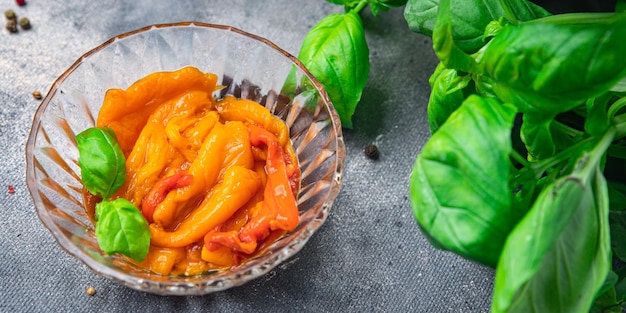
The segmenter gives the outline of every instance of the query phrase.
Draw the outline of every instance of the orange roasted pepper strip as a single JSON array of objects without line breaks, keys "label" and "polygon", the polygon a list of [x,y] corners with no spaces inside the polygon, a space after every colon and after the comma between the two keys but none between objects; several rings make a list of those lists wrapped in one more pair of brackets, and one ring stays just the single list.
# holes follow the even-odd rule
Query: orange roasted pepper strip
[{"label": "orange roasted pepper strip", "polygon": [[251,100],[234,98],[233,96],[227,96],[214,105],[222,118],[226,120],[247,122],[245,124],[254,124],[259,125],[275,135],[281,146],[286,146],[289,141],[289,130],[283,121],[279,118],[275,116],[266,108],[258,103]]},{"label": "orange roasted pepper strip", "polygon": [[145,218],[151,223],[153,223],[153,214],[155,209],[165,198],[168,193],[173,189],[185,187],[191,184],[194,176],[180,172],[173,175],[165,177],[158,181],[144,198],[141,204],[141,211]]},{"label": "orange roasted pepper strip", "polygon": [[267,175],[267,181],[264,190],[264,198],[262,202],[250,211],[249,219],[240,232],[233,231],[223,232],[210,232],[205,237],[205,245],[210,249],[216,244],[227,246],[234,250],[249,254],[256,249],[258,242],[268,237],[271,231],[276,230],[290,231],[295,229],[299,222],[299,213],[294,193],[291,186],[284,154],[281,146],[274,135],[265,129],[252,125],[248,125],[251,144],[255,146],[265,145],[267,149],[266,171]]},{"label": "orange roasted pepper strip", "polygon": [[221,246],[214,250],[210,250],[203,244],[201,252],[201,256],[202,260],[206,261],[219,266],[229,267],[237,264],[238,260],[237,256],[233,252],[231,249],[225,246]]},{"label": "orange roasted pepper strip", "polygon": [[[274,135],[268,131],[255,125],[249,125],[250,141],[253,146],[258,146],[265,145],[268,151],[266,163],[267,181],[264,193],[264,206],[269,206],[275,214],[269,222],[271,230],[275,230],[279,229],[289,231],[293,230],[297,227],[299,220],[299,213],[295,196],[295,192],[290,182],[286,158],[282,147],[279,143]],[[243,240],[248,234],[252,235],[254,227],[249,224],[244,227],[241,235]]]},{"label": "orange roasted pepper strip", "polygon": [[198,158],[191,164],[187,173],[194,176],[192,184],[186,187],[173,190],[166,197],[156,208],[153,215],[154,222],[165,229],[173,226],[195,206],[217,182],[223,169],[236,165],[252,169],[254,162],[249,142],[247,127],[240,122],[230,122],[224,125],[217,123],[207,137],[198,154]]},{"label": "orange roasted pepper strip", "polygon": [[184,260],[185,254],[185,248],[163,248],[159,247],[151,246],[148,254],[144,261],[140,262],[141,266],[142,266],[154,272],[159,274],[166,275],[170,273],[176,264]]},{"label": "orange roasted pepper strip", "polygon": [[123,151],[130,151],[152,112],[163,103],[180,94],[196,90],[210,92],[215,89],[217,78],[216,74],[205,73],[194,67],[186,67],[176,71],[168,72],[156,72],[146,76],[133,84],[127,90],[117,89],[110,89],[106,92],[102,107],[97,118],[96,127],[108,126],[113,129]]},{"label": "orange roasted pepper strip", "polygon": [[182,221],[176,230],[171,232],[166,231],[155,223],[150,224],[151,244],[162,247],[183,247],[193,243],[202,239],[206,233],[228,220],[233,214],[253,197],[261,186],[261,178],[253,171],[241,166],[232,166],[225,171],[223,181],[215,186],[213,189],[197,208],[186,218]]},{"label": "orange roasted pepper strip", "polygon": [[[174,143],[184,146],[190,145],[190,140],[177,140],[168,136],[167,131],[167,125],[173,125],[176,131],[185,131],[176,122],[177,118],[187,116],[194,117],[206,112],[206,108],[211,106],[210,92],[204,91],[192,91],[180,95],[169,100],[160,105],[149,117],[131,151],[127,153],[126,166],[126,181],[123,187],[116,192],[116,196],[123,197],[138,206],[142,200],[159,178],[173,174],[179,171],[187,162],[185,155]],[[216,114],[206,114],[207,120],[212,120],[214,125],[220,119]]]}]

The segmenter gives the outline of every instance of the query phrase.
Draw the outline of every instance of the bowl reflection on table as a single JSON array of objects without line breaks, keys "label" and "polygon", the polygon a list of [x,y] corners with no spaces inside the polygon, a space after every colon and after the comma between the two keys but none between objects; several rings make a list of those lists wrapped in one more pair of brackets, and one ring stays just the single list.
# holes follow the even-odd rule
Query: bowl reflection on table
[{"label": "bowl reflection on table", "polygon": [[[340,188],[345,151],[339,119],[323,88],[296,59],[267,40],[231,27],[199,23],[180,23],[151,26],[117,36],[88,52],[78,60],[55,81],[36,112],[26,148],[27,184],[40,219],[53,235],[61,247],[98,274],[135,289],[166,295],[200,295],[239,285],[262,275],[299,251],[316,230],[322,225]],[[258,101],[286,122],[302,173],[298,203],[300,223],[297,229],[283,236],[258,255],[231,269],[212,272],[194,276],[161,276],[134,266],[123,257],[107,255],[100,250],[95,237],[94,228],[83,207],[78,153],[74,136],[86,128],[93,127],[106,91],[111,88],[124,88],[152,72],[176,70],[185,66],[191,66],[219,75],[218,84],[225,87],[214,95],[218,99],[227,95]]]}]

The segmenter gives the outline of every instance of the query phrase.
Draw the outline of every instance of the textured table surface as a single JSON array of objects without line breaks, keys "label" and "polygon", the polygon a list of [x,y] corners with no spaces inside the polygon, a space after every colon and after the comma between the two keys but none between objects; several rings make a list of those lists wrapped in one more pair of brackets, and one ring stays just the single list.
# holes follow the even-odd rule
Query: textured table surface
[{"label": "textured table surface", "polygon": [[[11,34],[3,28],[0,37],[0,195],[0,312],[168,312],[172,311],[253,312],[488,312],[492,287],[493,271],[431,247],[420,233],[412,215],[408,192],[409,176],[416,156],[429,136],[426,120],[426,107],[429,91],[428,78],[437,63],[429,38],[408,31],[401,7],[375,17],[368,11],[362,13],[370,49],[371,69],[367,86],[354,119],[354,129],[344,131],[347,149],[343,186],[326,222],[299,253],[266,275],[242,286],[205,296],[189,297],[166,297],[138,292],[98,276],[79,261],[64,252],[36,216],[34,205],[26,188],[24,150],[33,115],[39,102],[30,95],[36,89],[45,94],[54,80],[82,54],[115,35],[151,24],[184,21],[196,21],[231,25],[266,38],[296,56],[302,40],[311,27],[328,14],[342,12],[343,8],[322,0],[220,1],[152,1],[148,0],[58,1],[30,0],[26,6],[18,7],[13,0],[0,0],[0,10],[12,9],[19,15],[31,19],[32,30]],[[382,155],[375,162],[363,154],[364,147],[373,143],[379,147]],[[90,298],[84,291],[92,285],[98,293]]]}]

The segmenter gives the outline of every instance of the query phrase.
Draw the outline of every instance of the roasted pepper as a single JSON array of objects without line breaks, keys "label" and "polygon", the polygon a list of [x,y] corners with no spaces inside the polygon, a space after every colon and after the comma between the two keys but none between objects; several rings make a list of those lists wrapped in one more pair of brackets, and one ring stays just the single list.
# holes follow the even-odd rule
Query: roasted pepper
[{"label": "roasted pepper", "polygon": [[215,125],[207,137],[196,159],[190,166],[188,171],[194,178],[192,184],[187,187],[177,189],[170,192],[154,211],[154,222],[165,229],[171,227],[194,208],[197,204],[216,183],[224,169],[236,165],[252,169],[254,162],[249,141],[248,129],[240,122],[230,122],[224,125],[219,123]]},{"label": "roasted pepper", "polygon": [[209,92],[215,89],[217,76],[210,73],[205,73],[193,67],[187,67],[171,72],[158,72],[148,75],[134,83],[127,90],[117,89],[110,89],[106,92],[102,107],[97,118],[96,126],[107,126],[113,129],[118,137],[119,143],[123,151],[129,151],[133,146],[152,112],[160,105],[178,95],[196,90]]},{"label": "roasted pepper", "polygon": [[269,110],[258,103],[251,100],[243,99],[237,99],[231,96],[227,96],[223,99],[215,104],[218,112],[222,118],[226,120],[246,122],[246,124],[254,124],[259,125],[272,133],[277,137],[280,144],[282,146],[286,145],[289,141],[289,131],[283,120],[271,114]]},{"label": "roasted pepper", "polygon": [[162,247],[183,247],[193,243],[202,239],[206,233],[228,220],[235,212],[249,201],[256,193],[261,186],[261,179],[255,172],[244,167],[238,166],[232,166],[226,170],[223,181],[215,186],[213,189],[196,209],[187,217],[181,222],[176,230],[171,232],[166,231],[161,227],[154,223],[150,224],[151,244]]},{"label": "roasted pepper", "polygon": [[263,201],[250,211],[248,221],[239,232],[234,231],[222,232],[210,232],[205,237],[205,244],[209,250],[214,249],[215,243],[248,254],[252,253],[256,249],[258,242],[268,237],[271,231],[278,230],[290,231],[295,229],[299,222],[299,213],[294,191],[291,185],[288,174],[286,157],[281,146],[275,136],[263,128],[253,125],[248,125],[251,144],[255,146],[265,146],[267,150],[267,158],[265,168],[267,180],[264,190]]},{"label": "roasted pepper", "polygon": [[168,193],[173,189],[185,187],[191,184],[194,176],[180,172],[173,175],[165,177],[160,180],[154,185],[149,193],[144,198],[141,205],[141,211],[145,218],[151,223],[153,223],[153,214],[155,209],[165,198]]}]

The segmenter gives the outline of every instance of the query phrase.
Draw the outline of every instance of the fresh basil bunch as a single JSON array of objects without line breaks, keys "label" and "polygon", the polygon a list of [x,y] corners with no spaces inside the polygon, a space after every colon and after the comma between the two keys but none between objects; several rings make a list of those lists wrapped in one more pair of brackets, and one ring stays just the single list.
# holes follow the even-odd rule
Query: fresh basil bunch
[{"label": "fresh basil bunch", "polygon": [[434,50],[441,62],[430,79],[432,90],[428,106],[428,116],[432,136],[418,156],[410,179],[410,192],[415,218],[426,237],[438,248],[452,251],[464,257],[497,268],[491,312],[620,312],[626,303],[626,268],[612,268],[612,256],[626,261],[626,46],[626,13],[577,13],[553,15],[526,0],[478,1],[443,0],[439,1],[409,0],[405,9],[405,17],[412,30],[432,37]]},{"label": "fresh basil bunch", "polygon": [[96,206],[96,229],[95,234],[100,247],[106,254],[120,253],[141,262],[147,255],[150,245],[150,234],[147,221],[136,207],[128,200],[120,198],[113,200],[109,200],[113,193],[123,185],[126,178],[125,157],[118,143],[114,132],[109,128],[100,128],[95,127],[84,130],[75,137],[79,154],[78,162],[81,170],[81,178],[84,186],[92,194],[103,199]]}]

